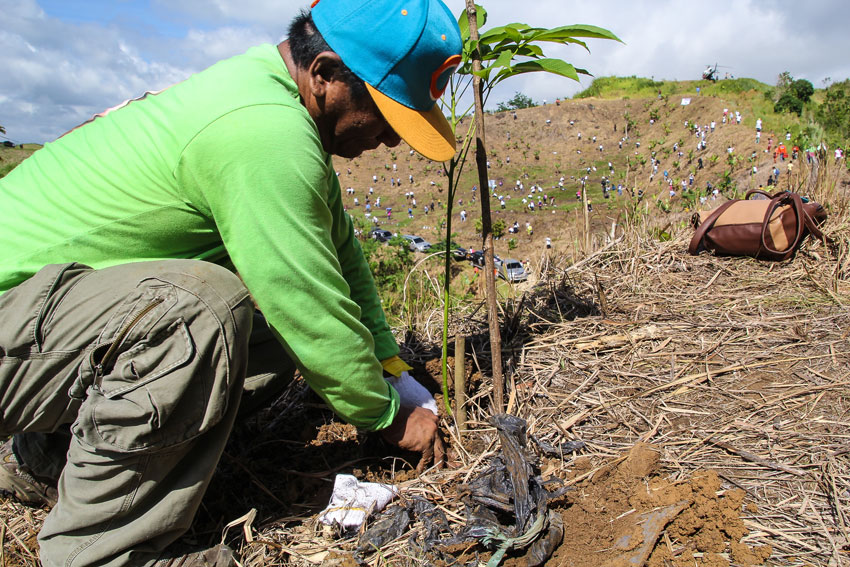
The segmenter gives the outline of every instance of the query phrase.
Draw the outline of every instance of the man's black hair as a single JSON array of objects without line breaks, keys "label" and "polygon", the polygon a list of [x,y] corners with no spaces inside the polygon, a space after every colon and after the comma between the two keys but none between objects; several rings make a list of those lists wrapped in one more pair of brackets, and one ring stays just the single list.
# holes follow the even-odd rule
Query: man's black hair
[{"label": "man's black hair", "polygon": [[[291,56],[298,68],[307,69],[319,53],[332,50],[314,24],[311,13],[303,9],[294,19],[290,25],[288,38]],[[348,85],[355,100],[360,100],[368,94],[364,81],[355,75],[345,64],[341,63],[339,75],[340,80]]]}]

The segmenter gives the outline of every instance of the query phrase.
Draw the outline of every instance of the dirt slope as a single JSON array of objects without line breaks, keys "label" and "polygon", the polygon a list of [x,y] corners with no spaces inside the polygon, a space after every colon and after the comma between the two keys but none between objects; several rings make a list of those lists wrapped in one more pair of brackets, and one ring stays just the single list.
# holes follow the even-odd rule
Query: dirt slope
[{"label": "dirt slope", "polygon": [[[581,224],[576,196],[581,176],[588,175],[587,186],[593,209],[591,220],[594,227],[610,227],[624,210],[634,205],[628,195],[642,190],[650,207],[656,207],[655,200],[671,201],[663,175],[665,169],[676,183],[677,195],[671,202],[672,211],[684,209],[679,182],[694,173],[693,189],[705,190],[707,181],[717,187],[725,170],[731,169],[733,182],[742,190],[765,185],[774,165],[772,154],[767,152],[768,139],[785,142],[784,132],[763,132],[760,143],[756,144],[755,119],[747,107],[718,98],[693,96],[685,107],[680,96],[667,99],[615,100],[581,99],[526,109],[487,116],[486,134],[490,155],[490,178],[501,184],[495,192],[506,197],[506,210],[502,210],[497,199],[491,199],[494,220],[503,219],[508,227],[517,221],[522,229],[514,251],[508,252],[508,235],[497,243],[496,254],[523,259],[539,255],[546,237],[551,238],[555,249],[562,253],[573,253]],[[445,204],[447,184],[441,165],[422,158],[403,143],[398,148],[373,150],[354,160],[335,160],[345,203],[354,218],[363,218],[365,199],[369,187],[375,188],[370,202],[381,197],[380,225],[393,231],[416,233],[433,242],[439,238],[439,220],[432,214],[425,214],[423,206]],[[467,165],[459,187],[452,228],[462,246],[480,248],[480,238],[474,230],[474,219],[480,217],[480,203],[470,201],[481,193],[471,191],[478,183],[474,169]],[[542,187],[544,195],[555,198],[555,206],[531,213],[521,202],[532,184]],[[779,162],[781,188],[797,187],[805,181],[804,158],[795,163],[796,171],[789,177],[788,162]],[[703,126],[715,121],[717,128],[706,136],[707,149],[697,150],[698,140],[684,124]],[[612,190],[610,199],[603,199],[600,181],[603,175],[625,187],[622,197]],[[404,196],[413,191],[417,205],[410,220],[406,211],[412,203]],[[742,122],[722,121],[725,108],[731,118],[737,110],[742,114]],[[658,172],[651,181],[651,153],[660,161]],[[729,146],[740,161],[730,168],[727,164]],[[534,234],[530,239],[524,230],[526,221],[532,224]],[[633,122],[627,140],[619,146],[626,133],[628,119]],[[392,220],[386,220],[385,206],[392,207]],[[523,183],[525,191],[514,191],[517,179]],[[468,211],[468,220],[461,223],[460,210]],[[565,178],[563,191],[557,186],[561,176]],[[400,179],[400,186],[391,186],[391,179]],[[710,208],[718,203],[709,200],[703,207]],[[610,175],[607,163],[612,163],[614,173]],[[354,189],[353,195],[344,192],[349,186]],[[702,158],[703,168],[698,169],[698,159]],[[759,170],[750,176],[753,165]]]}]

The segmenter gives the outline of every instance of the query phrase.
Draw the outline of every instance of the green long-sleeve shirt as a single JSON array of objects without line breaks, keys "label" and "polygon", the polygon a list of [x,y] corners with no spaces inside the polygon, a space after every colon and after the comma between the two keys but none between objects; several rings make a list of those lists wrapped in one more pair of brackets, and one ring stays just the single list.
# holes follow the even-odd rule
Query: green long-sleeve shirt
[{"label": "green long-sleeve shirt", "polygon": [[75,261],[99,268],[130,262],[174,258],[195,258],[234,266],[268,321],[312,388],[343,418],[360,427],[380,429],[390,424],[398,409],[398,394],[383,380],[380,360],[398,353],[351,222],[342,207],[339,187],[329,154],[323,151],[316,126],[299,100],[298,90],[274,45],[263,45],[221,62],[179,84],[114,109],[46,145],[0,181],[0,210],[4,211],[4,223],[0,227],[0,293],[20,283],[47,264]]}]

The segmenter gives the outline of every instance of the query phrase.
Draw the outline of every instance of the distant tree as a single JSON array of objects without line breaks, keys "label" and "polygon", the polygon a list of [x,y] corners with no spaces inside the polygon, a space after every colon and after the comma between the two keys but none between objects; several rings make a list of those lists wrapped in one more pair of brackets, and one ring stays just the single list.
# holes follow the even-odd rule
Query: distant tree
[{"label": "distant tree", "polygon": [[809,101],[814,91],[814,87],[810,81],[804,79],[794,80],[790,87],[791,92],[800,100],[804,103]]},{"label": "distant tree", "polygon": [[765,97],[770,99],[776,104],[782,96],[790,90],[791,85],[794,81],[793,77],[787,70],[778,75],[776,85],[774,88],[765,92]]},{"label": "distant tree", "polygon": [[776,85],[777,89],[784,90],[788,88],[794,80],[792,75],[787,71],[783,71],[778,77]]},{"label": "distant tree", "polygon": [[793,94],[790,92],[784,92],[774,106],[774,111],[778,113],[787,112],[793,112],[800,116],[803,108],[803,102]]},{"label": "distant tree", "polygon": [[516,92],[513,98],[510,99],[506,102],[500,102],[497,107],[497,111],[500,112],[511,110],[528,108],[536,106],[536,105],[530,97],[520,92]]},{"label": "distant tree", "polygon": [[778,113],[787,112],[793,112],[800,116],[804,107],[805,103],[809,102],[814,91],[814,87],[810,81],[803,79],[799,79],[795,80],[788,71],[784,71],[779,75],[776,87],[773,92],[774,107],[774,111]]},{"label": "distant tree", "polygon": [[833,140],[840,141],[850,139],[850,79],[830,85],[826,90],[823,103],[819,107],[816,114],[817,120],[824,128],[828,136]]}]

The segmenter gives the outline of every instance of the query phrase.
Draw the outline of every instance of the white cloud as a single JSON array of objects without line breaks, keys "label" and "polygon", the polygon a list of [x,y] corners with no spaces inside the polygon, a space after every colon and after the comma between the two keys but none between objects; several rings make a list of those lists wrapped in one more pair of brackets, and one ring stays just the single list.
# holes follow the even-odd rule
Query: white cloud
[{"label": "white cloud", "polygon": [[309,7],[310,1],[302,2],[271,0],[154,0],[154,4],[162,10],[172,13],[180,13],[188,17],[190,21],[196,24],[227,25],[246,24],[275,36],[284,35],[289,22],[299,9]]},{"label": "white cloud", "polygon": [[93,114],[152,88],[161,88],[184,78],[192,71],[163,61],[147,61],[139,55],[139,48],[131,43],[132,34],[124,33],[117,28],[88,24],[70,24],[49,17],[30,0],[18,3],[1,0],[0,9],[7,17],[0,35],[0,50],[4,54],[0,66],[0,90],[7,95],[0,103],[0,115],[9,137],[17,141],[45,141],[53,139],[74,126],[86,120]]},{"label": "white cloud", "polygon": [[190,29],[185,39],[181,41],[181,47],[185,52],[199,54],[191,60],[199,67],[205,67],[219,60],[224,59],[243,52],[255,45],[262,43],[278,43],[283,36],[273,36],[253,28],[247,28],[228,26],[209,30]]}]

